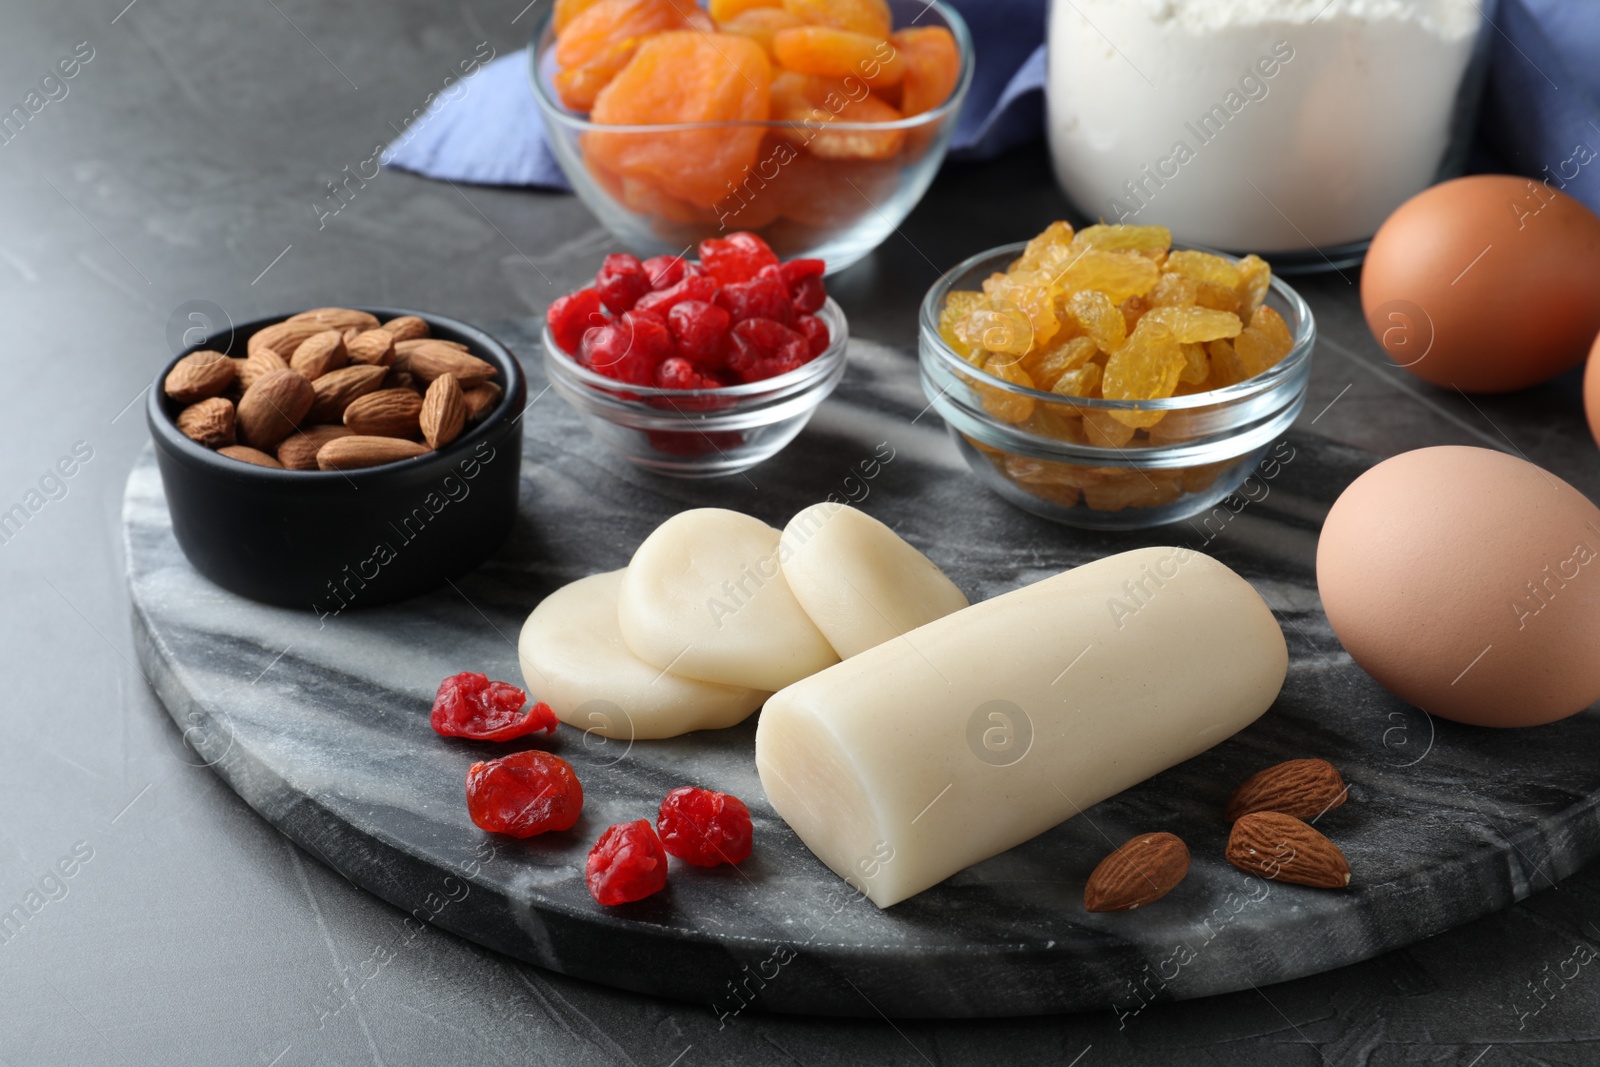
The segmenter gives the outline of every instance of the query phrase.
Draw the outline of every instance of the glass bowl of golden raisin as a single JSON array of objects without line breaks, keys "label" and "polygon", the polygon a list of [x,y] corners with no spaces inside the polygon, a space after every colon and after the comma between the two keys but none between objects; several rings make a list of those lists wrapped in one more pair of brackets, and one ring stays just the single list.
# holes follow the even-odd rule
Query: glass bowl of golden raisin
[{"label": "glass bowl of golden raisin", "polygon": [[927,190],[947,152],[973,73],[972,42],[960,14],[941,0],[705,0],[703,8],[693,0],[556,0],[535,35],[529,59],[534,95],[548,130],[550,147],[576,193],[614,235],[639,256],[680,253],[704,240],[740,230],[758,233],[782,258],[822,258],[831,274],[863,257],[896,230]]},{"label": "glass bowl of golden raisin", "polygon": [[1160,226],[1094,225],[1079,231],[1058,221],[1032,240],[988,251],[957,265],[931,288],[920,311],[921,384],[972,470],[994,491],[1027,511],[1064,524],[1093,529],[1145,528],[1190,518],[1214,507],[1241,485],[1298,416],[1304,404],[1316,327],[1308,305],[1257,256],[1234,258],[1198,248],[1173,247],[1169,231]]}]

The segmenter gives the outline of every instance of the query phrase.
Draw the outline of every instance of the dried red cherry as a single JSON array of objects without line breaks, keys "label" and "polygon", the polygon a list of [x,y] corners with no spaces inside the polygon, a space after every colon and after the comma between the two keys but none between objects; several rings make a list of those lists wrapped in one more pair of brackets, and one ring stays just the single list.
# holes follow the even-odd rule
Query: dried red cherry
[{"label": "dried red cherry", "polygon": [[763,266],[779,264],[779,259],[766,242],[756,235],[746,232],[738,232],[721,239],[712,238],[702,241],[699,246],[700,261],[706,271],[723,284],[742,282],[754,278]]},{"label": "dried red cherry", "polygon": [[791,302],[795,311],[800,314],[812,314],[822,308],[827,298],[826,287],[820,277],[806,277],[797,282],[791,289]]},{"label": "dried red cherry", "polygon": [[748,858],[752,850],[753,827],[748,809],[737,797],[692,786],[683,786],[670,791],[660,806],[657,823],[660,839],[669,854],[696,866],[714,867],[724,863],[737,864]]},{"label": "dried red cherry", "polygon": [[797,258],[780,264],[781,275],[785,283],[792,291],[798,283],[807,278],[821,279],[827,267],[824,260],[812,258]]},{"label": "dried red cherry", "polygon": [[710,302],[715,297],[718,286],[716,281],[702,274],[691,274],[686,271],[685,276],[677,283],[667,288],[652,292],[640,298],[634,309],[653,312],[662,315],[668,314],[671,308],[682,301],[690,300]]},{"label": "dried red cherry", "polygon": [[716,369],[726,366],[727,336],[732,320],[728,312],[715,304],[696,300],[682,301],[671,308],[667,320],[680,355],[703,368]]},{"label": "dried red cherry", "polygon": [[651,288],[657,290],[668,288],[676,284],[684,277],[686,261],[679,256],[660,255],[647,259],[641,264],[649,279]]},{"label": "dried red cherry", "polygon": [[551,708],[542,702],[535,704],[525,716],[520,713],[528,697],[522,689],[501,681],[491,681],[482,673],[465,672],[443,679],[437,691],[430,718],[433,729],[441,735],[491,741],[507,741],[543,730],[554,733],[558,722]]},{"label": "dried red cherry", "polygon": [[685,358],[679,356],[666,359],[657,368],[655,385],[660,388],[679,390],[701,390],[719,388],[724,384],[719,378],[707,372]]},{"label": "dried red cherry", "polygon": [[655,365],[643,350],[635,350],[633,332],[622,324],[609,324],[589,331],[584,335],[579,354],[579,361],[596,372],[616,380],[638,385],[652,385]]},{"label": "dried red cherry", "polygon": [[611,826],[600,837],[588,855],[586,866],[586,883],[593,897],[602,905],[613,906],[643,899],[666,887],[668,870],[667,855],[654,829],[647,820],[641,819],[634,822]]},{"label": "dried red cherry", "polygon": [[467,773],[466,788],[469,814],[475,824],[484,830],[524,838],[547,832],[571,829],[581,815],[583,800],[582,786],[568,762],[545,751],[534,749],[512,754],[497,760],[474,763]]},{"label": "dried red cherry", "polygon": [[793,321],[794,311],[789,294],[781,280],[771,277],[758,277],[748,281],[727,284],[716,294],[715,303],[727,310],[735,323],[755,318],[768,319],[787,325]]},{"label": "dried red cherry", "polygon": [[586,332],[592,328],[604,325],[608,321],[601,309],[601,297],[593,288],[585,288],[559,298],[552,303],[547,312],[547,320],[553,339],[569,355],[576,355]]},{"label": "dried red cherry", "polygon": [[729,356],[729,368],[744,382],[760,381],[803,365],[811,358],[810,344],[806,337],[776,321],[763,318],[753,318],[736,323],[731,332],[732,347]]},{"label": "dried red cherry", "polygon": [[807,314],[797,316],[794,329],[808,340],[811,356],[816,357],[826,351],[831,343],[831,334],[826,324],[816,316]]},{"label": "dried red cherry", "polygon": [[651,279],[636,256],[624,253],[607,255],[596,277],[594,287],[606,307],[615,314],[630,310],[640,298],[652,290]]}]

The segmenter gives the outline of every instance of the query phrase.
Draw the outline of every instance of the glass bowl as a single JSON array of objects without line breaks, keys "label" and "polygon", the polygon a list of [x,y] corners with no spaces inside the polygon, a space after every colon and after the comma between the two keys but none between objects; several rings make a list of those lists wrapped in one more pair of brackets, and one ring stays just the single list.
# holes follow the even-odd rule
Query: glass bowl
[{"label": "glass bowl", "polygon": [[[1293,348],[1279,363],[1253,378],[1220,389],[1161,400],[1125,401],[1063,396],[1006,382],[974,367],[941,338],[937,323],[947,295],[953,289],[978,289],[988,275],[1003,270],[1025,250],[1024,242],[981,253],[950,270],[930,289],[922,305],[919,327],[920,378],[931,406],[939,412],[970,468],[990,489],[1026,511],[1060,523],[1087,529],[1118,530],[1146,528],[1190,518],[1211,509],[1241,486],[1303,409],[1316,330],[1310,307],[1293,289],[1275,276],[1265,302],[1282,315],[1293,337]],[[1085,412],[1161,412],[1160,420],[1120,448],[1088,443],[1079,428]],[[997,414],[1017,415],[1029,411],[1023,422],[1007,422]]]},{"label": "glass bowl", "polygon": [[775,455],[802,430],[819,404],[834,390],[845,371],[848,330],[846,316],[830,297],[816,314],[830,329],[830,347],[797,370],[762,381],[708,390],[674,390],[626,384],[583,367],[561,349],[546,326],[543,336],[545,372],[552,387],[576,410],[594,438],[633,464],[657,473],[684,478],[713,477],[741,472]]},{"label": "glass bowl", "polygon": [[[782,258],[823,258],[831,274],[859,260],[896,230],[927,190],[945,156],[974,71],[971,39],[960,15],[940,0],[889,0],[896,25],[946,26],[958,41],[962,67],[951,97],[937,109],[891,123],[728,122],[606,127],[564,107],[549,80],[555,71],[551,4],[529,50],[533,88],[556,157],[578,196],[622,243],[641,256],[685,253],[704,239],[742,230],[760,234]],[[699,184],[716,190],[716,200],[697,204],[667,194],[652,184],[618,175],[599,161],[642,139],[678,142],[686,173],[711,154],[705,146],[732,138],[748,138],[754,157],[738,182],[712,174]],[[821,135],[838,142],[854,135],[894,151],[880,159],[822,159],[803,146]]]}]

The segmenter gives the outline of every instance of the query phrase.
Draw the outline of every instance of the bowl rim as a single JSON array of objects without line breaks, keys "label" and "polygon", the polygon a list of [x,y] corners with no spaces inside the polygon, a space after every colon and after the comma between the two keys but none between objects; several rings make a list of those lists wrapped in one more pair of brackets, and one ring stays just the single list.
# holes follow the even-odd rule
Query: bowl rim
[{"label": "bowl rim", "polygon": [[[1216,390],[1158,399],[1124,400],[1070,397],[1005,381],[974,365],[949,346],[939,333],[938,320],[943,302],[955,280],[987,260],[1017,258],[1029,243],[1021,240],[972,255],[941,275],[925,294],[919,314],[919,332],[924,355],[930,350],[964,375],[982,378],[982,386],[1041,401],[1103,411],[1169,412],[1212,407],[1267,392],[1281,381],[1294,375],[1311,356],[1317,336],[1314,315],[1308,303],[1274,271],[1270,285],[1290,306],[1297,318],[1291,351],[1273,367],[1251,378]],[[1242,258],[1207,246],[1174,241],[1170,248],[1205,252],[1238,264]]]},{"label": "bowl rim", "polygon": [[[644,398],[676,400],[702,398],[763,399],[776,392],[803,392],[802,388],[826,379],[838,363],[847,357],[849,337],[848,319],[841,307],[829,295],[817,315],[831,327],[829,347],[795,370],[763,380],[709,389],[681,390],[650,386],[637,386],[607,377],[582,366],[556,343],[547,321],[543,327],[541,341],[546,361],[555,361],[563,374],[620,405],[664,413],[670,410],[642,404]],[[726,415],[729,411],[686,412],[679,410],[679,414],[698,420]],[[636,400],[616,395],[620,391],[633,395]]]},{"label": "bowl rim", "polygon": [[[535,98],[547,120],[555,120],[578,131],[631,134],[759,128],[768,129],[808,130],[813,127],[804,121],[778,120],[748,120],[632,125],[615,125],[595,123],[584,113],[572,111],[551,95],[540,74],[541,62],[553,40],[546,40],[553,21],[554,7],[548,4],[534,27],[528,49],[528,71]],[[944,0],[921,0],[927,9],[937,10],[956,40],[962,67],[956,85],[943,103],[929,111],[891,122],[878,123],[830,121],[820,128],[844,132],[876,132],[914,130],[933,125],[958,113],[968,94],[975,73],[975,53],[970,31],[961,15]]]},{"label": "bowl rim", "polygon": [[166,361],[147,388],[146,417],[155,443],[193,464],[230,477],[260,480],[263,485],[304,488],[343,482],[357,486],[380,481],[387,476],[422,469],[443,459],[452,464],[467,447],[487,438],[506,421],[512,406],[526,392],[525,375],[511,349],[484,329],[450,316],[415,309],[374,305],[338,305],[373,314],[382,321],[405,316],[416,316],[432,326],[442,326],[474,341],[494,357],[505,377],[499,402],[474,425],[441,449],[375,466],[346,471],[294,470],[267,467],[228,458],[184,435],[166,410],[165,379],[177,362],[194,352],[211,349],[219,339],[228,339],[227,352],[242,345],[247,347],[251,335],[307,309],[262,316],[218,329]]}]

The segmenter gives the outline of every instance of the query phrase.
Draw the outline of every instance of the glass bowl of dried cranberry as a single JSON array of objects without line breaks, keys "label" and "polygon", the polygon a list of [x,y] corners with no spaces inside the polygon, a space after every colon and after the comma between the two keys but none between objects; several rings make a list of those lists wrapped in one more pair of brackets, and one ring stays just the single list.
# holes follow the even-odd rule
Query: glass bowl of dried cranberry
[{"label": "glass bowl of dried cranberry", "polygon": [[782,263],[759,236],[738,233],[701,242],[698,261],[664,255],[641,261],[628,253],[607,256],[592,285],[557,299],[548,310],[543,340],[549,384],[574,408],[597,440],[635,465],[665,475],[698,479],[741,472],[775,455],[799,433],[845,372],[848,329],[843,311],[825,294],[822,260],[798,259]]}]

